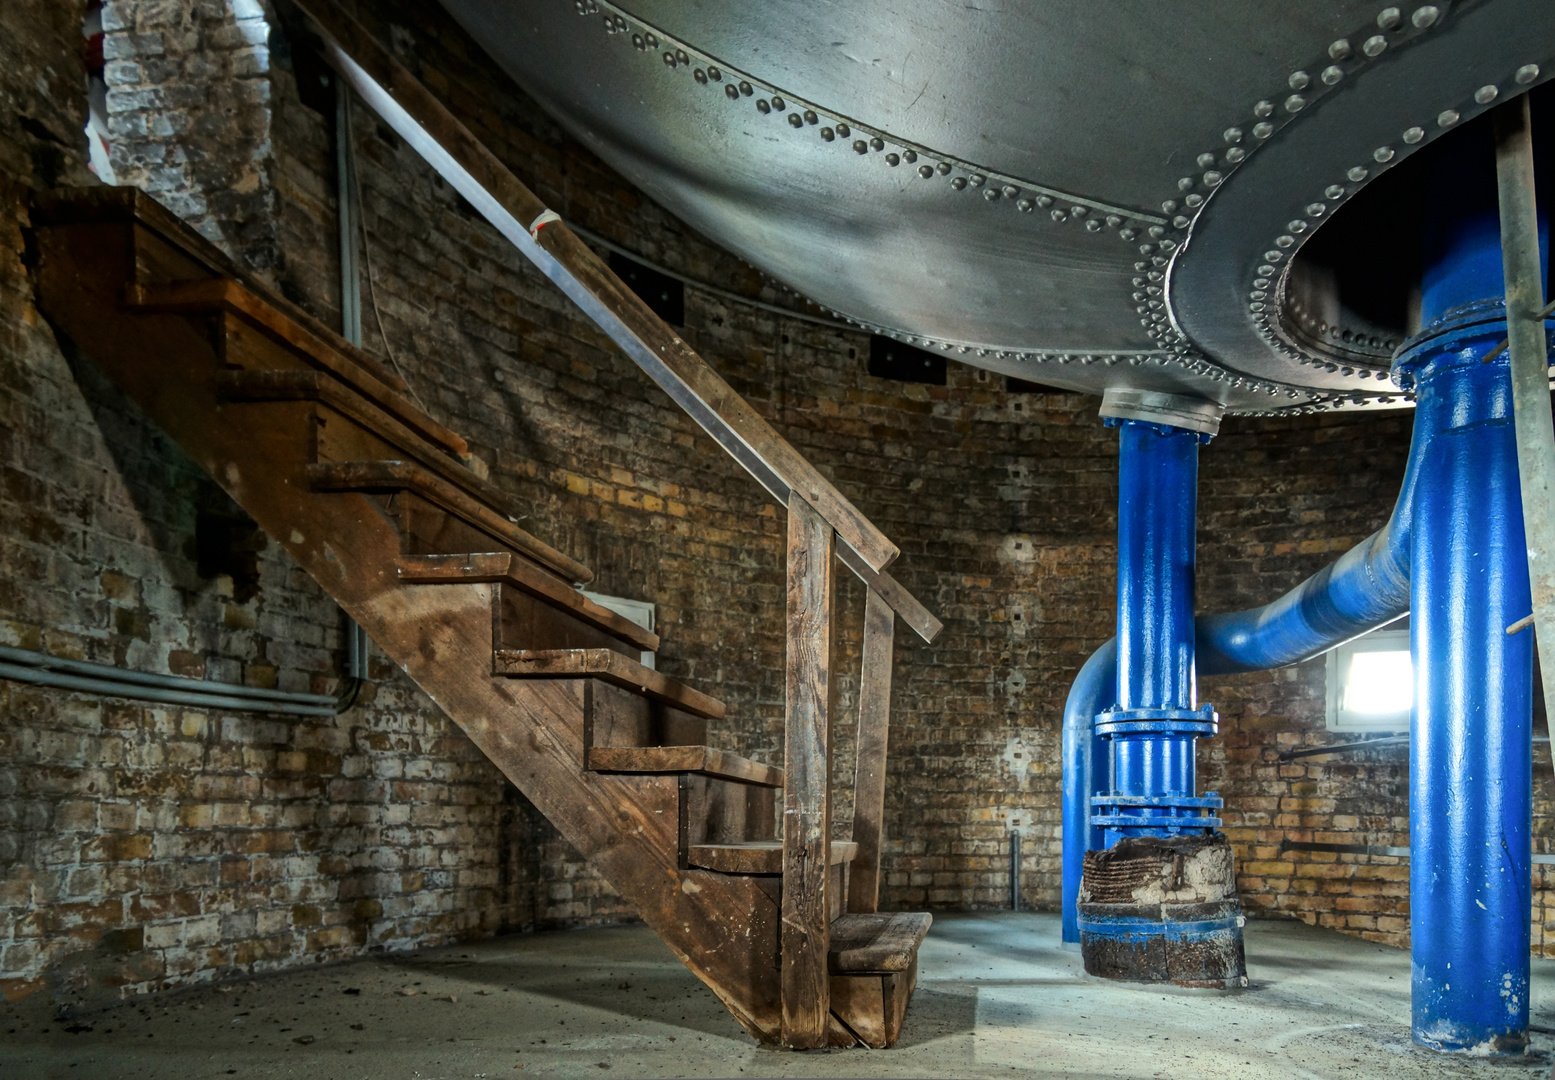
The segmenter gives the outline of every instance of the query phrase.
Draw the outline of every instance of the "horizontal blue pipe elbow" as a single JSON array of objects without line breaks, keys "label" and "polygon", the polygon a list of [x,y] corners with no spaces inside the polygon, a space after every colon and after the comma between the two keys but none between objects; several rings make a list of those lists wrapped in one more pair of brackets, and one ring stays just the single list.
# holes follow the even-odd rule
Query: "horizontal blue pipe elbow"
[{"label": "horizontal blue pipe elbow", "polygon": [[[1386,526],[1269,605],[1232,613],[1195,618],[1198,675],[1220,675],[1272,669],[1308,660],[1407,614],[1410,608],[1410,540],[1419,467],[1430,436],[1417,428],[1400,495]],[[1078,942],[1077,901],[1085,850],[1101,847],[1099,831],[1089,828],[1089,796],[1105,789],[1107,745],[1090,734],[1095,715],[1118,704],[1116,639],[1099,648],[1081,669],[1067,699],[1062,732],[1063,808],[1062,924],[1064,942]]]}]

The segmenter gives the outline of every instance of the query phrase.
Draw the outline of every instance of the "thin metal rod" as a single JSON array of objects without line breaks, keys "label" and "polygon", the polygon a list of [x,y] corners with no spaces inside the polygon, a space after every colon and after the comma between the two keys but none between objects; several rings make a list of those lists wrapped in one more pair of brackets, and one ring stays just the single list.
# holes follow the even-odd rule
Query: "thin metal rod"
[{"label": "thin metal rod", "polygon": [[[1489,363],[1506,351],[1510,343],[1510,338],[1502,340],[1494,349],[1482,358],[1481,363]],[[1542,322],[1555,313],[1555,300],[1543,307],[1537,318]]]},{"label": "thin metal rod", "polygon": [[[1299,757],[1319,757],[1324,754],[1347,754],[1351,751],[1372,751],[1380,746],[1409,746],[1409,735],[1392,735],[1386,738],[1368,738],[1357,743],[1335,743],[1331,746],[1304,746],[1296,751],[1283,751],[1274,761],[1293,761]],[[1535,735],[1532,740],[1536,743],[1549,743],[1549,735]]]},{"label": "thin metal rod", "polygon": [[1020,886],[1021,864],[1021,836],[1020,832],[1012,830],[1010,834],[1010,897],[1011,909],[1018,912],[1021,908]]},{"label": "thin metal rod", "polygon": [[1391,746],[1406,745],[1410,742],[1408,734],[1379,739],[1358,741],[1318,747],[1311,747],[1282,752],[1277,757],[1277,761],[1286,762],[1299,758]]},{"label": "thin metal rod", "polygon": [[167,675],[138,672],[90,662],[65,659],[10,647],[0,647],[0,678],[55,688],[170,704],[319,716],[335,715],[338,701],[333,696],[280,691]]},{"label": "thin metal rod", "polygon": [[1543,278],[1528,95],[1523,95],[1495,112],[1496,155],[1507,324],[1518,465],[1533,615],[1546,702],[1555,702],[1555,502],[1555,423],[1552,419],[1544,313]]},{"label": "thin metal rod", "polygon": [[351,89],[342,78],[334,79],[336,100],[335,132],[336,138],[336,183],[339,259],[340,263],[342,336],[353,345],[361,347],[361,291],[357,259],[358,247],[358,208],[353,181],[355,169],[350,100]]},{"label": "thin metal rod", "polygon": [[[1408,744],[1411,738],[1405,734],[1378,739],[1303,748],[1280,753],[1275,760],[1282,763],[1301,758],[1334,754]],[[1549,736],[1534,736],[1531,741],[1536,744],[1550,742]]]},{"label": "thin metal rod", "polygon": [[[336,99],[336,181],[342,336],[353,345],[362,347],[361,311],[361,279],[358,266],[360,236],[360,203],[356,173],[350,87],[337,75],[334,80]],[[365,630],[342,610],[347,653],[346,678],[336,699],[337,711],[344,712],[354,705],[367,679],[366,663],[368,644]]]},{"label": "thin metal rod", "polygon": [[[1280,846],[1280,851],[1296,851],[1392,857],[1406,859],[1410,857],[1410,849],[1406,847],[1358,845],[1317,842],[1303,842],[1284,840]],[[1555,865],[1555,854],[1545,854],[1533,853],[1530,857],[1532,863],[1539,865]]]},{"label": "thin metal rod", "polygon": [[[862,327],[839,319],[815,315],[758,300],[711,284],[655,262],[600,235],[568,219],[564,219],[568,228],[587,242],[623,256],[692,288],[718,298],[785,317],[832,329],[858,334],[871,333]],[[814,303],[801,295],[806,302]]]}]

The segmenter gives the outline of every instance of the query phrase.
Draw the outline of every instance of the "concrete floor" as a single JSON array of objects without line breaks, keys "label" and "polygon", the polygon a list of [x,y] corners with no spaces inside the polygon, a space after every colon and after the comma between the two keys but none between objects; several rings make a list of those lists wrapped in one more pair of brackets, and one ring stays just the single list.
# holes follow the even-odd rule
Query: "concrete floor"
[{"label": "concrete floor", "polygon": [[1534,1052],[1514,1064],[1447,1058],[1413,1047],[1409,1039],[1409,954],[1291,922],[1252,922],[1246,930],[1251,989],[1229,994],[1120,985],[1086,978],[1076,953],[1059,949],[1057,917],[1045,914],[939,915],[922,951],[920,982],[898,1047],[889,1051],[781,1052],[757,1046],[648,930],[638,926],[507,937],[485,943],[367,960],[127,1002],[108,1010],[52,1022],[24,1005],[0,1012],[0,1078],[283,1077],[395,1080],[492,1077],[1015,1077],[1032,1074],[1078,1077],[1249,1078],[1547,1076],[1555,1043],[1555,961],[1535,961],[1533,989]]}]

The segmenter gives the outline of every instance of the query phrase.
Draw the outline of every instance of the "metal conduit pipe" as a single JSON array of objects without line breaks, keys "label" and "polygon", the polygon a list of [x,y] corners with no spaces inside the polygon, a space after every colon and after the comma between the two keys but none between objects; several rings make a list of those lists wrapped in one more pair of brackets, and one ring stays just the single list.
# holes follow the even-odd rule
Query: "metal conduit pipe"
[{"label": "metal conduit pipe", "polygon": [[60,658],[32,651],[0,646],[0,678],[75,692],[92,693],[157,703],[206,708],[230,709],[298,715],[331,716],[342,710],[342,702],[334,696],[280,691],[169,675],[137,672],[95,663]]}]

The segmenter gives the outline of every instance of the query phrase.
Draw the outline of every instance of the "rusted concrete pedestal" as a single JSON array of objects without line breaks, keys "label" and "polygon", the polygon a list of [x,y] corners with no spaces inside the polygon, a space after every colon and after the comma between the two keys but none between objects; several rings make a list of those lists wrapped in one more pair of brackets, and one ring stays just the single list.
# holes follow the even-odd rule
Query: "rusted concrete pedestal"
[{"label": "rusted concrete pedestal", "polygon": [[1245,921],[1235,893],[1234,859],[1230,844],[1222,834],[1173,837],[1128,837],[1106,851],[1087,851],[1079,896],[1078,919],[1084,968],[1089,975],[1141,982],[1169,982],[1184,986],[1220,989],[1242,988],[1247,984],[1242,928]]}]

